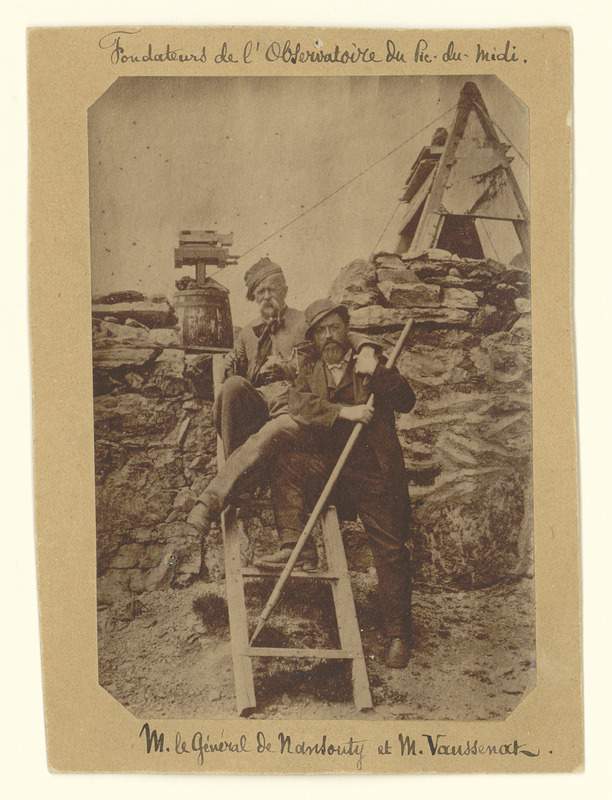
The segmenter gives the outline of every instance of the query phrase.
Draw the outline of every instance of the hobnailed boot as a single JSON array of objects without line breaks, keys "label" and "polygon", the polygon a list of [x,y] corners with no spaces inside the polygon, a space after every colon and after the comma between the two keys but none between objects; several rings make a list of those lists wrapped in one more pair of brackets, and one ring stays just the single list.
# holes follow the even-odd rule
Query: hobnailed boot
[{"label": "hobnailed boot", "polygon": [[[254,564],[257,568],[282,570],[290,558],[294,545],[283,546],[273,553],[255,559]],[[318,555],[314,547],[307,546],[302,549],[294,568],[310,572],[316,571],[318,564]]]},{"label": "hobnailed boot", "polygon": [[410,653],[409,638],[406,636],[400,636],[396,637],[392,637],[386,659],[386,666],[395,669],[404,669],[408,664]]}]

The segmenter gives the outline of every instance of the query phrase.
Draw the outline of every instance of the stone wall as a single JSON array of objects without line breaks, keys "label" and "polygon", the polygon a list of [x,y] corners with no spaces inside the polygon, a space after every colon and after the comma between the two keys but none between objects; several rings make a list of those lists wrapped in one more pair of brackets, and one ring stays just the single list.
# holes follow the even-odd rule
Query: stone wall
[{"label": "stone wall", "polygon": [[136,321],[123,325],[94,319],[93,353],[98,572],[98,601],[106,605],[126,595],[166,585],[184,586],[195,580],[200,570],[200,548],[184,522],[198,495],[209,482],[215,470],[216,442],[211,416],[211,380],[210,357],[187,355],[178,346],[178,332],[173,329],[148,329]]},{"label": "stone wall", "polygon": [[431,584],[468,588],[487,586],[508,578],[530,574],[532,563],[531,396],[531,331],[528,272],[489,261],[462,260],[444,251],[431,251],[420,258],[403,260],[398,255],[380,254],[371,261],[355,261],[345,267],[332,286],[331,297],[350,306],[352,326],[390,347],[408,318],[416,320],[397,367],[409,380],[418,399],[412,413],[397,415],[397,426],[404,450],[413,504],[413,557],[417,579]]},{"label": "stone wall", "polygon": [[[403,444],[413,506],[413,558],[417,580],[433,587],[475,588],[530,574],[532,563],[531,423],[529,273],[489,261],[460,260],[442,251],[430,251],[426,256],[408,261],[387,253],[345,266],[332,286],[331,297],[350,306],[353,328],[369,334],[389,350],[408,317],[416,321],[398,366],[416,391],[417,403],[412,413],[397,415],[397,427]],[[93,346],[99,603],[105,605],[132,594],[166,585],[181,587],[195,581],[200,570],[201,551],[184,522],[198,495],[215,472],[216,439],[211,420],[211,358],[184,354],[175,328],[148,328],[139,317],[138,300],[118,316],[108,304],[101,320],[98,303],[93,324]],[[211,581],[222,577],[219,536],[214,532],[205,544],[205,561]],[[359,528],[352,525],[351,548],[355,554],[363,552]],[[356,555],[350,566],[355,570],[367,569],[367,561]]]}]

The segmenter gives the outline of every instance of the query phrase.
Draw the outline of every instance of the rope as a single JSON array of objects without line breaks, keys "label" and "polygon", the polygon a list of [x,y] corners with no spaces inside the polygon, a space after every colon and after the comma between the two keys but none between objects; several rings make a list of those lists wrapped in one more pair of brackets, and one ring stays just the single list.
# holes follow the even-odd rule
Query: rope
[{"label": "rope", "polygon": [[482,224],[482,227],[485,232],[493,250],[496,256],[499,263],[502,263],[498,253],[489,234],[485,225],[485,223],[484,219],[481,220]]},{"label": "rope", "polygon": [[[280,233],[337,194],[382,162],[439,121],[456,107],[453,105],[444,112],[438,117],[423,127],[391,150],[386,154],[317,202],[254,245],[243,252],[238,258],[242,258],[272,238]],[[222,270],[218,270],[210,276],[211,278]]]},{"label": "rope", "polygon": [[510,138],[496,122],[493,119],[492,121],[494,125],[502,134],[525,164],[525,165],[529,167],[529,163],[514,144]]},{"label": "rope", "polygon": [[529,163],[518,149],[513,143],[509,136],[505,133],[501,127],[492,118],[485,110],[481,104],[475,101],[474,105],[478,106],[478,107],[484,115],[488,116],[492,123],[500,132],[503,136],[510,144],[515,151],[527,166],[529,166]]},{"label": "rope", "polygon": [[371,253],[370,259],[373,257],[379,245],[385,234],[396,214],[404,200],[400,199],[392,214],[384,228]]}]

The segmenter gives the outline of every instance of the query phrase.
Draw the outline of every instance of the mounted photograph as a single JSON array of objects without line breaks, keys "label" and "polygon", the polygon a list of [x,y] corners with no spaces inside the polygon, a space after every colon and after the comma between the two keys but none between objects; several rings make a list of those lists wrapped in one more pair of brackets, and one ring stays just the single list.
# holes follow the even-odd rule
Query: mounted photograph
[{"label": "mounted photograph", "polygon": [[87,109],[95,487],[95,528],[98,683],[137,719],[388,720],[504,721],[537,687],[533,464],[530,170],[530,108],[496,74],[118,77]]}]

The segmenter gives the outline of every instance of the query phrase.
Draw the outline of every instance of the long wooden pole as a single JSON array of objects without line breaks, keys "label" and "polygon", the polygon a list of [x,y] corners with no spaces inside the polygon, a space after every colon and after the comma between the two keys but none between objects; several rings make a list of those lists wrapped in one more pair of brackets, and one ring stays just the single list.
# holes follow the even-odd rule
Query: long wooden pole
[{"label": "long wooden pole", "polygon": [[[251,646],[268,620],[277,604],[283,589],[295,565],[304,546],[328,500],[342,470],[354,446],[364,427],[364,423],[357,423],[354,428],[307,522],[305,527],[292,552],[258,620],[256,628],[250,642]],[[402,330],[386,365],[387,370],[394,366],[414,322],[410,319]],[[373,408],[374,402],[374,396],[370,395],[367,402],[368,408]]]}]

